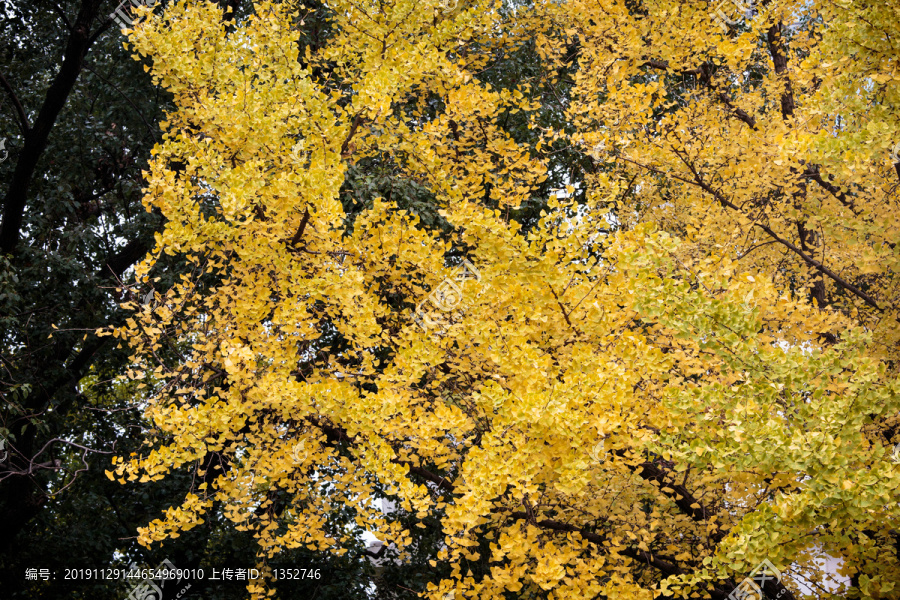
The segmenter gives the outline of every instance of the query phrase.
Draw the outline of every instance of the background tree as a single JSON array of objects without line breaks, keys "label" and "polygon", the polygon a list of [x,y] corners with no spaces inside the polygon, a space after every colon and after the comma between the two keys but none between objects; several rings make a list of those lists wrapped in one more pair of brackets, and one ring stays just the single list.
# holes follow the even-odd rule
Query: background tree
[{"label": "background tree", "polygon": [[12,575],[19,551],[19,534],[42,512],[51,496],[72,484],[99,452],[111,452],[114,438],[104,436],[104,418],[76,384],[96,361],[113,365],[122,358],[89,332],[99,324],[122,322],[110,292],[116,280],[148,250],[159,217],[145,212],[140,205],[140,168],[159,132],[152,124],[162,113],[163,99],[134,66],[121,47],[121,34],[111,29],[98,1],[61,4],[4,2],[0,14],[4,55],[2,129],[8,136],[9,159],[1,166],[4,192],[0,247],[3,253],[2,406],[0,410],[0,427],[10,455],[0,467],[0,533],[5,589],[17,589],[25,571]]}]

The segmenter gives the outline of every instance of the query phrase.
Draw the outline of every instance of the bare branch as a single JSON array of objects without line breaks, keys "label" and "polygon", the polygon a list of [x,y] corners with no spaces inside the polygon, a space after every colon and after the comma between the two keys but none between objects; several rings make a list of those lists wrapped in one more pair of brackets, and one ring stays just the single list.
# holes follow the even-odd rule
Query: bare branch
[{"label": "bare branch", "polygon": [[30,132],[30,126],[28,120],[22,105],[11,86],[1,72],[0,75],[0,82],[9,96],[15,108],[20,128],[24,137]]},{"label": "bare branch", "polygon": [[135,111],[144,123],[148,130],[151,136],[155,138],[155,131],[146,119],[140,110],[128,96],[113,83],[98,73],[88,65],[85,63],[84,68],[88,71],[96,76],[102,81],[111,87],[122,96]]}]

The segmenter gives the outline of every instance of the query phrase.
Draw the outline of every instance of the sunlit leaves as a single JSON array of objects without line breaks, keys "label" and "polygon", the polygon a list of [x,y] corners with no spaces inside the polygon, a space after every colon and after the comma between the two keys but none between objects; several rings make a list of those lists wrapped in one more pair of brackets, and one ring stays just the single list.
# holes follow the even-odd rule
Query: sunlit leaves
[{"label": "sunlit leaves", "polygon": [[[149,373],[154,395],[147,412],[169,443],[155,452],[116,463],[120,478],[155,477],[216,452],[228,457],[228,467],[142,534],[147,542],[196,525],[209,502],[219,501],[238,528],[254,533],[264,557],[298,546],[340,553],[352,534],[328,527],[329,506],[356,506],[356,523],[405,550],[412,535],[373,506],[380,486],[418,520],[442,510],[445,545],[436,559],[451,564],[452,578],[429,585],[430,597],[502,598],[507,591],[556,598],[649,597],[664,589],[698,592],[750,570],[761,560],[808,570],[813,544],[854,561],[850,532],[878,520],[894,520],[900,473],[886,458],[876,430],[900,409],[897,385],[879,338],[864,328],[878,319],[861,285],[891,312],[893,265],[881,212],[856,216],[828,186],[811,187],[818,170],[799,176],[820,147],[818,122],[799,118],[816,102],[810,78],[797,80],[793,109],[785,101],[785,74],[767,66],[781,46],[759,42],[797,4],[775,3],[728,36],[691,3],[648,3],[639,10],[616,2],[539,4],[513,23],[484,4],[437,16],[420,3],[335,2],[335,36],[318,52],[295,53],[297,37],[285,6],[260,1],[255,16],[227,36],[209,7],[177,4],[131,37],[178,102],[150,170],[146,202],[169,218],[155,251],[188,255],[198,271],[221,273],[223,285],[201,294],[190,276],[117,332],[135,347],[135,378]],[[577,66],[565,131],[546,130],[532,148],[518,145],[504,129],[504,110],[535,111],[526,83],[497,90],[477,78],[492,53],[521,41],[522,26],[536,35],[538,54],[557,70]],[[386,196],[364,205],[350,227],[344,182],[349,164],[390,163],[395,176],[427,189],[452,232],[443,238]],[[547,149],[561,143],[590,148],[597,171],[557,192],[527,234],[511,216],[547,178]],[[858,186],[858,211],[883,199],[883,183],[837,170]],[[192,352],[170,365],[153,352],[173,341]],[[439,313],[422,328],[413,315],[429,298]],[[464,257],[479,275],[462,282],[454,274]],[[807,290],[826,276],[827,305]],[[809,49],[815,36],[803,29],[792,40]],[[878,320],[877,333],[894,335],[895,326]],[[198,49],[194,41],[207,32],[215,42]],[[674,75],[691,70],[691,86]]]}]

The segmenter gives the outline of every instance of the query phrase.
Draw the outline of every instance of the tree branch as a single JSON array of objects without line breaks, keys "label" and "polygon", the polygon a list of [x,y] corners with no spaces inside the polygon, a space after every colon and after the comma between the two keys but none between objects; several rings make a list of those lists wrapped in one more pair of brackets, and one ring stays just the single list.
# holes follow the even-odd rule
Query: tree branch
[{"label": "tree branch", "polygon": [[[607,540],[604,536],[590,531],[586,528],[573,525],[550,519],[536,520],[530,513],[523,511],[517,511],[507,515],[514,520],[525,520],[535,526],[552,531],[577,533],[593,544],[602,547]],[[651,552],[632,548],[617,550],[618,554],[632,559],[639,563],[644,563],[654,568],[667,577],[671,576],[682,575],[686,573],[674,560],[668,557],[662,557]],[[793,594],[780,582],[770,577],[763,586],[768,597],[783,600],[795,600]],[[712,586],[706,590],[714,600],[724,600],[728,594],[725,590]]]},{"label": "tree branch", "polygon": [[53,2],[49,2],[49,3],[64,23],[68,31],[72,31],[72,26],[65,13],[58,4],[57,2]]},{"label": "tree branch", "polygon": [[846,194],[837,187],[830,183],[824,180],[816,167],[810,164],[804,173],[805,176],[815,182],[821,187],[827,191],[849,209],[858,217],[860,213],[856,209],[855,204]]},{"label": "tree branch", "polygon": [[776,75],[784,79],[784,91],[780,99],[782,116],[786,121],[793,117],[795,105],[792,90],[791,82],[787,74],[787,60],[786,49],[783,42],[783,26],[781,21],[772,25],[767,32],[767,45],[773,60],[773,63]]},{"label": "tree branch", "polygon": [[356,115],[353,120],[348,134],[341,147],[340,152],[342,158],[346,158],[349,156],[348,152],[349,146],[356,133],[358,128],[363,121],[363,117],[360,115]]},{"label": "tree branch", "polygon": [[122,96],[135,111],[144,123],[150,134],[151,138],[156,138],[154,129],[147,121],[142,113],[130,98],[123,92],[115,84],[111,82],[91,68],[89,65],[85,64],[83,68],[93,74],[116,91],[121,96]]},{"label": "tree branch", "polygon": [[[755,118],[739,107],[736,107],[724,92],[718,92],[716,97],[739,119],[755,130],[757,129]],[[711,88],[709,68],[705,63],[701,67],[680,72],[683,75],[691,75],[700,77],[702,81],[707,87]],[[660,60],[651,59],[641,65],[663,70],[668,70],[668,62]]]},{"label": "tree branch", "polygon": [[150,250],[146,243],[140,240],[133,240],[118,252],[108,258],[104,266],[97,274],[99,278],[104,280],[112,278],[118,280],[127,269],[135,263],[142,259]]},{"label": "tree branch", "polygon": [[[603,547],[606,540],[605,536],[592,532],[585,528],[550,519],[535,520],[527,511],[514,512],[509,515],[513,520],[526,520],[538,527],[552,531],[577,533],[592,544]],[[657,556],[651,552],[630,548],[625,548],[617,551],[618,554],[653,567],[666,576],[682,575],[686,572],[672,560]],[[710,590],[713,598],[721,599],[726,595],[716,590]]]},{"label": "tree branch", "polygon": [[717,96],[720,101],[727,107],[728,107],[737,118],[745,123],[755,131],[757,128],[757,123],[754,117],[753,117],[740,108],[733,105],[730,99],[723,92],[719,92]]},{"label": "tree branch", "polygon": [[[658,483],[660,492],[674,501],[680,510],[696,522],[705,522],[710,515],[706,507],[683,485],[675,483],[672,477],[672,473],[655,462],[644,462],[630,468],[646,481]],[[716,543],[720,542],[726,534],[720,528],[709,537]],[[665,488],[672,490],[667,492]]]},{"label": "tree branch", "polygon": [[[760,228],[768,234],[776,241],[789,249],[799,256],[806,263],[831,279],[840,287],[862,299],[867,304],[877,310],[882,311],[875,300],[857,287],[843,279],[830,269],[804,252],[800,248],[776,234],[769,226],[754,221],[754,225]],[[710,187],[699,175],[689,163],[685,162],[696,180],[687,179],[670,173],[666,173],[633,160],[620,156],[619,158],[655,173],[697,186],[711,194],[723,207],[727,207],[742,213],[740,208],[729,201],[719,192]]]},{"label": "tree branch", "polygon": [[[34,395],[34,402],[28,402],[40,410],[45,410],[51,400],[62,387],[80,379],[87,368],[92,364],[94,356],[112,337],[95,337],[84,344],[79,352],[68,365],[64,366],[65,374],[52,383],[47,387],[41,386],[41,393]],[[102,280],[113,279],[117,280],[125,270],[146,254],[147,250],[146,246],[140,241],[132,241],[118,253],[110,257],[103,268],[96,275]],[[71,348],[67,353],[71,353]]]},{"label": "tree branch", "polygon": [[293,247],[301,241],[306,226],[309,218],[309,212],[307,207],[304,212],[302,219],[297,231],[290,241],[289,247]]},{"label": "tree branch", "polygon": [[547,284],[561,311],[564,318],[566,322],[570,328],[574,329],[574,328],[570,320],[569,316],[561,302],[555,291],[552,287],[549,282]]},{"label": "tree branch", "polygon": [[382,544],[377,552],[373,552],[367,549],[366,548],[363,552],[364,555],[377,560],[381,558],[384,554],[388,545],[389,544]]},{"label": "tree branch", "polygon": [[[667,61],[655,59],[649,59],[640,66],[645,66],[661,70],[669,70],[669,64]],[[701,68],[693,68],[695,69],[690,69],[679,71],[680,74],[685,75],[701,75]]]},{"label": "tree branch", "polygon": [[0,82],[9,96],[16,110],[20,128],[24,137],[28,135],[30,128],[24,109],[13,89],[1,72],[0,74]]}]

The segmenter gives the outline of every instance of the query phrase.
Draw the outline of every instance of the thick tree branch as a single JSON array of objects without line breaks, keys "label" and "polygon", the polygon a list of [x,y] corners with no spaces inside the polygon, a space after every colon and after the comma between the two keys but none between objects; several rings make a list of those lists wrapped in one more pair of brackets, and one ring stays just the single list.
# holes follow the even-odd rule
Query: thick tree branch
[{"label": "thick tree branch", "polygon": [[46,410],[55,394],[65,386],[75,383],[81,379],[92,362],[95,355],[112,337],[94,337],[85,343],[82,348],[69,364],[63,367],[65,373],[47,386],[40,386],[40,391],[33,399],[29,399],[29,406],[35,406],[41,411]]},{"label": "thick tree branch", "polygon": [[125,271],[136,263],[143,259],[150,250],[150,246],[141,239],[136,239],[129,242],[117,252],[111,255],[105,260],[103,265],[95,274],[96,278],[101,282],[111,281],[117,283],[121,283],[121,278]]},{"label": "thick tree branch", "polygon": [[[649,59],[640,66],[645,66],[661,70],[669,70],[669,64],[667,61],[655,59]],[[679,74],[686,75],[701,75],[701,68],[695,68],[693,69],[687,69],[678,71]]]},{"label": "thick tree branch", "polygon": [[307,207],[304,212],[304,213],[297,231],[290,241],[289,246],[292,248],[296,246],[301,240],[308,222],[309,216],[309,211]]},{"label": "thick tree branch", "polygon": [[578,533],[585,539],[597,545],[602,545],[606,538],[603,536],[593,532],[586,528],[564,523],[559,521],[548,519],[537,521],[532,519],[528,512],[522,511],[513,512],[508,515],[512,520],[527,520],[539,527],[555,531],[566,532],[574,532]]},{"label": "thick tree branch", "polygon": [[[92,363],[95,355],[112,337],[94,337],[85,343],[79,352],[68,365],[64,366],[65,373],[47,386],[40,386],[40,392],[29,400],[29,405],[33,406],[38,410],[45,410],[58,390],[80,380],[86,370]],[[102,280],[118,280],[127,268],[142,258],[147,252],[147,246],[139,241],[132,241],[119,252],[109,258],[104,266],[97,274],[98,278]],[[70,354],[74,348],[70,348],[66,354]]]},{"label": "thick tree branch", "polygon": [[[661,493],[673,500],[680,510],[696,522],[705,522],[711,514],[703,504],[683,485],[675,483],[672,472],[664,468],[656,462],[643,462],[630,468],[646,481],[658,483]],[[724,538],[725,533],[720,529],[710,536],[716,544]]]},{"label": "thick tree branch", "polygon": [[740,120],[747,124],[751,129],[755,130],[757,129],[756,120],[742,109],[733,105],[730,99],[723,92],[719,92],[717,96],[720,101]]},{"label": "thick tree branch", "polygon": [[858,216],[861,214],[856,210],[855,203],[847,195],[837,187],[830,183],[824,180],[819,172],[817,167],[810,165],[804,173],[804,176],[815,182],[821,187],[827,191],[845,206],[852,211],[854,215]]},{"label": "thick tree branch", "polygon": [[784,80],[784,90],[780,100],[783,119],[786,121],[793,117],[795,106],[791,82],[787,74],[787,54],[783,39],[783,24],[779,22],[772,25],[767,32],[767,43],[770,54],[772,58],[776,75]]},{"label": "thick tree branch", "polygon": [[451,481],[446,478],[433,473],[421,467],[412,466],[409,462],[397,460],[396,463],[406,466],[409,468],[410,473],[417,475],[422,478],[435,484],[439,490],[453,491],[453,485]]},{"label": "thick tree branch", "polygon": [[127,269],[140,260],[148,253],[150,249],[147,244],[140,240],[133,240],[118,252],[107,259],[106,263],[97,275],[101,280],[112,279],[118,280]]},{"label": "thick tree branch", "polygon": [[65,13],[62,9],[57,2],[49,2],[49,3],[57,14],[62,20],[65,25],[67,30],[71,32],[72,26]]},{"label": "thick tree branch", "polygon": [[352,140],[363,121],[363,117],[357,114],[352,121],[350,129],[346,138],[343,142],[340,151],[342,158],[348,158],[350,153],[348,151]]},{"label": "thick tree branch", "polygon": [[[526,520],[536,527],[553,531],[577,533],[592,544],[603,547],[607,539],[603,536],[584,528],[550,519],[536,520],[533,515],[523,511],[511,512],[508,517],[514,520]],[[651,552],[630,548],[618,550],[619,555],[628,557],[639,563],[647,564],[657,570],[666,577],[680,575],[687,573],[674,560],[668,557],[662,557]],[[795,600],[793,594],[780,582],[770,577],[763,585],[766,595],[770,598],[777,598],[781,600]],[[713,599],[724,600],[729,593],[717,587],[712,587],[707,590]]]},{"label": "thick tree branch", "polygon": [[377,552],[373,552],[367,549],[364,550],[363,553],[366,556],[377,560],[381,558],[384,554],[388,545],[386,544],[382,544]]},{"label": "thick tree branch", "polygon": [[781,582],[774,579],[768,579],[763,586],[763,589],[768,597],[772,599],[783,600],[796,600],[796,599],[792,592],[784,586]]}]

